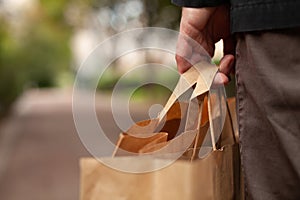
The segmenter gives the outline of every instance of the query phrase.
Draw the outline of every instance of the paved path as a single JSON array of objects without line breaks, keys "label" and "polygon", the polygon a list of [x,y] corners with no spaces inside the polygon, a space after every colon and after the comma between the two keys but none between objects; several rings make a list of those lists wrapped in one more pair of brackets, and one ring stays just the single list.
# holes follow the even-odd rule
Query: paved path
[{"label": "paved path", "polygon": [[[71,106],[71,90],[32,90],[25,93],[18,101],[9,117],[0,123],[0,200],[74,200],[79,199],[79,170],[78,161],[80,157],[86,156],[90,156],[81,143],[76,132],[73,120]],[[107,109],[108,102],[103,101],[97,108],[97,113],[105,130],[115,133],[119,132],[118,128],[112,123],[112,117],[110,113]],[[145,109],[139,109],[139,112],[131,113],[137,119],[145,118]]]}]

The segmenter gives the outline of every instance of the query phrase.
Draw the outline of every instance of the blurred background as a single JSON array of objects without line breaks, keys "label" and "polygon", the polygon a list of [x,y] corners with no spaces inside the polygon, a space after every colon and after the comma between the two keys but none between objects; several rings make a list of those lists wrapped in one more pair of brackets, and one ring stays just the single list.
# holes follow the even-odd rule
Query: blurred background
[{"label": "blurred background", "polygon": [[[72,86],[79,66],[98,43],[117,33],[134,28],[153,26],[179,30],[180,8],[170,4],[170,0],[67,0],[0,0],[0,146],[0,199],[10,200],[21,199],[39,200],[68,199],[79,199],[79,168],[78,161],[80,157],[89,155],[77,136],[72,115]],[[97,113],[106,131],[119,134],[119,129],[113,122],[113,118],[109,109],[110,103],[108,96],[121,74],[119,65],[132,65],[127,62],[119,62],[104,74],[100,82],[97,95],[102,99],[98,102]],[[159,103],[164,101],[171,92],[164,87],[148,85],[137,90],[134,94],[134,108],[131,114],[135,120],[143,119],[148,116],[149,105],[154,102]],[[139,62],[163,60],[164,58],[141,56]],[[178,76],[164,74],[162,78],[166,79],[175,84]],[[220,50],[222,47],[219,43],[215,59],[216,63],[222,55]],[[129,80],[128,86],[134,84],[138,81],[133,78]]]}]

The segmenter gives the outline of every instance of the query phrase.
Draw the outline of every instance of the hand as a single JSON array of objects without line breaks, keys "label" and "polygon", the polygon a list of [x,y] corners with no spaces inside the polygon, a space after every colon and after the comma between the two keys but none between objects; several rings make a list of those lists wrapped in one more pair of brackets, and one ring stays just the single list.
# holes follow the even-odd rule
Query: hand
[{"label": "hand", "polygon": [[224,56],[221,60],[219,68],[220,73],[217,74],[214,83],[223,83],[225,84],[230,81],[228,77],[232,69],[234,62],[234,44],[230,33],[229,10],[228,6],[222,5],[224,6],[205,8],[182,8],[182,15],[180,27],[180,35],[177,44],[176,60],[179,72],[182,73],[198,62],[204,59],[207,53],[213,58],[215,47],[215,43],[222,39],[224,43]]}]

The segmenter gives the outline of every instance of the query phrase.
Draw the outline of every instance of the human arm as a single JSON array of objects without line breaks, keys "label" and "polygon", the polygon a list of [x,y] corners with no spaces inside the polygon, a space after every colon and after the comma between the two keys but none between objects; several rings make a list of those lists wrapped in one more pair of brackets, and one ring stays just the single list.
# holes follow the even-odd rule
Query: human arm
[{"label": "human arm", "polygon": [[182,10],[182,14],[180,26],[180,35],[178,39],[177,46],[177,51],[176,60],[179,72],[182,73],[201,60],[203,52],[198,48],[194,45],[191,45],[191,42],[186,38],[190,38],[195,41],[202,46],[211,57],[213,56],[215,47],[215,43],[222,39],[223,39],[224,43],[224,56],[221,60],[220,65],[220,72],[217,76],[215,81],[223,83],[227,83],[229,80],[227,76],[229,75],[234,63],[234,46],[232,38],[230,34],[229,11],[228,5],[220,5],[222,6],[212,7],[195,8],[183,7]]}]

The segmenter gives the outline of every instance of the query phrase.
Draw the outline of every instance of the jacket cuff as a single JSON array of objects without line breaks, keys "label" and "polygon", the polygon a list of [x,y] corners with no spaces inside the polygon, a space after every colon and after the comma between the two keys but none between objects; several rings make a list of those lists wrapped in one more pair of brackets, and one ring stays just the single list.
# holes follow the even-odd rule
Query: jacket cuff
[{"label": "jacket cuff", "polygon": [[229,0],[172,0],[172,3],[178,6],[183,7],[201,8],[202,7],[215,7],[220,5],[225,4],[229,2]]}]

